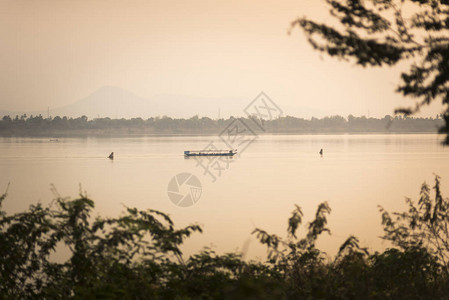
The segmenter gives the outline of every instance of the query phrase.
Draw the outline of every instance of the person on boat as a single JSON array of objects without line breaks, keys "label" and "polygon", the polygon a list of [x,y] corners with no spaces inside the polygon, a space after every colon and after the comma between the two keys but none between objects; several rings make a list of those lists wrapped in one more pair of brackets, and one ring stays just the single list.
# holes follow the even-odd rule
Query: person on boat
[{"label": "person on boat", "polygon": [[114,159],[114,152],[110,152],[112,153],[107,157],[112,160]]},{"label": "person on boat", "polygon": [[321,149],[319,153],[322,157],[323,155],[323,149]]}]

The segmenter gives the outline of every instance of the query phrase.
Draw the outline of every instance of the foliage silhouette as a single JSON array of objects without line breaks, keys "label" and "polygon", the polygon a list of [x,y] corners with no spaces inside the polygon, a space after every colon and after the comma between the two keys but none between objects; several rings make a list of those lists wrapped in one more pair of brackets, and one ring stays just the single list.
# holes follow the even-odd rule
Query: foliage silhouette
[{"label": "foliage silhouette", "polygon": [[[305,226],[306,231],[301,233],[303,214],[299,206],[295,206],[288,221],[286,238],[270,234],[261,229],[255,229],[253,233],[268,248],[269,258],[266,263],[244,260],[239,253],[218,254],[207,248],[185,259],[180,248],[184,240],[201,229],[197,224],[177,229],[168,215],[154,210],[143,211],[129,207],[120,218],[91,218],[95,203],[84,194],[74,200],[58,197],[47,207],[32,204],[26,212],[9,215],[1,209],[6,193],[0,197],[0,294],[2,299],[52,299],[56,298],[87,299],[99,298],[118,299],[363,299],[446,299],[449,289],[446,239],[448,218],[444,213],[449,206],[449,199],[441,196],[440,179],[435,177],[435,196],[432,200],[429,185],[423,184],[418,206],[408,199],[409,212],[389,214],[381,208],[385,238],[395,245],[381,253],[372,253],[360,246],[357,238],[351,235],[341,246],[333,260],[316,247],[316,242],[322,233],[331,234],[326,222],[331,210],[326,201],[318,206],[314,219]],[[70,256],[60,263],[50,257],[65,246]]]},{"label": "foliage silhouette", "polygon": [[447,63],[449,59],[449,26],[447,20],[449,16],[449,3],[443,0],[325,0],[329,7],[330,15],[335,18],[325,24],[305,18],[299,18],[292,22],[292,27],[300,26],[306,35],[310,44],[316,50],[347,61],[351,60],[364,67],[392,66],[403,60],[409,67],[408,72],[402,73],[400,83],[396,91],[404,95],[417,99],[415,107],[397,109],[396,112],[409,115],[419,111],[422,106],[427,105],[436,100],[441,101],[444,108],[443,117],[446,123],[439,128],[442,133],[446,133],[445,145],[449,145],[449,67]]},{"label": "foliage silhouette", "polygon": [[395,245],[405,250],[418,247],[424,247],[437,259],[447,273],[448,272],[449,254],[449,198],[443,198],[440,187],[440,177],[435,175],[435,183],[434,187],[435,195],[433,199],[430,194],[431,190],[429,185],[425,183],[421,186],[420,199],[416,205],[409,197],[406,200],[409,207],[408,211],[400,213],[394,212],[393,216],[380,207],[382,215],[382,223],[384,227],[384,234],[383,238],[390,241]]}]

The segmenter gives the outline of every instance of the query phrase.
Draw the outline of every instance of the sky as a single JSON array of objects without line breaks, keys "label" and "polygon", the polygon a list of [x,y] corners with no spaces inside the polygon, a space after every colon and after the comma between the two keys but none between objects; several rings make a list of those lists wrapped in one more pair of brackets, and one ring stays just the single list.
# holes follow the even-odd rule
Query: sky
[{"label": "sky", "polygon": [[[412,105],[413,101],[395,93],[401,67],[376,69],[367,69],[324,56],[312,49],[301,30],[296,28],[289,36],[290,23],[298,17],[307,16],[326,21],[330,19],[325,4],[317,0],[270,0],[266,1],[244,0],[237,1],[229,0],[156,0],[96,0],[92,1],[40,0],[0,0],[0,110],[21,111],[43,110],[65,106],[83,98],[104,86],[116,86],[130,91],[143,98],[166,94],[206,97],[213,99],[236,98],[249,102],[263,90],[288,114],[291,107],[306,107],[331,115],[368,115],[376,117],[392,114],[396,107]],[[442,109],[437,105],[424,111],[423,115],[435,116]],[[216,103],[223,107],[226,103]]]}]

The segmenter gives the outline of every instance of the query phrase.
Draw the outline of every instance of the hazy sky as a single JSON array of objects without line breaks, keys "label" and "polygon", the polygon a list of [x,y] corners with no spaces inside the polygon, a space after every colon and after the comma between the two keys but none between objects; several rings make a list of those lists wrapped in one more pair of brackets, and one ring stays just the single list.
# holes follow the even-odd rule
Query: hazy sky
[{"label": "hazy sky", "polygon": [[[322,110],[330,114],[383,116],[392,113],[395,107],[413,103],[394,92],[398,79],[399,69],[366,69],[332,59],[313,51],[299,28],[287,35],[291,21],[300,16],[315,16],[325,19],[325,6],[318,0],[235,1],[229,0],[170,1],[132,0],[128,1],[0,0],[0,110],[43,110],[62,106],[75,102],[105,85],[122,87],[144,98],[159,94],[177,94],[216,98],[231,97],[252,100],[262,89],[282,107],[301,106]],[[427,113],[434,116],[440,109],[436,107]]]}]

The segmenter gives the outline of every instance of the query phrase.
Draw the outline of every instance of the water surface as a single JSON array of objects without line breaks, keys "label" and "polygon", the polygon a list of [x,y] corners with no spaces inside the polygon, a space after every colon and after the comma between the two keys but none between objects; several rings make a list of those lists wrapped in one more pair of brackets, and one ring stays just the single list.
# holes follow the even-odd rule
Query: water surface
[{"label": "water surface", "polygon": [[[378,250],[389,245],[377,238],[381,234],[379,204],[390,210],[404,210],[404,197],[418,198],[420,187],[424,181],[433,184],[434,173],[441,176],[444,196],[449,196],[449,149],[440,146],[441,136],[430,134],[391,135],[261,135],[238,157],[231,160],[229,166],[214,183],[194,159],[184,159],[182,151],[201,149],[213,140],[219,146],[219,138],[210,136],[194,137],[75,138],[64,138],[52,143],[48,138],[0,138],[0,190],[4,191],[9,181],[9,195],[3,206],[9,212],[18,212],[37,202],[48,203],[55,197],[49,186],[54,185],[61,196],[77,197],[81,187],[96,203],[96,213],[105,216],[118,216],[125,206],[143,209],[152,208],[168,213],[179,227],[194,223],[203,225],[204,233],[195,235],[186,242],[184,249],[189,254],[205,246],[213,246],[219,253],[244,249],[248,258],[263,257],[266,250],[249,234],[256,226],[280,235],[285,235],[289,215],[295,204],[302,206],[306,221],[310,221],[319,202],[328,201],[333,211],[328,221],[333,236],[321,238],[319,246],[330,254],[335,254],[342,242],[351,234],[358,236],[362,245]],[[194,206],[181,208],[175,205],[168,199],[167,186],[173,175],[187,171],[197,176],[202,184],[202,196]],[[106,158],[112,150],[116,154],[113,161]],[[323,157],[318,154],[321,148],[325,149]]]}]

